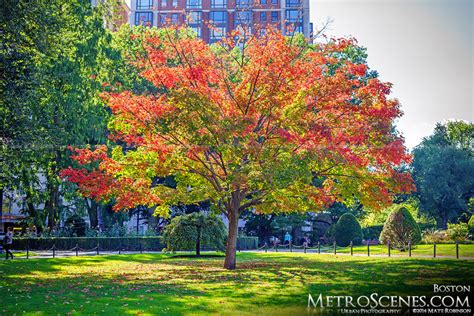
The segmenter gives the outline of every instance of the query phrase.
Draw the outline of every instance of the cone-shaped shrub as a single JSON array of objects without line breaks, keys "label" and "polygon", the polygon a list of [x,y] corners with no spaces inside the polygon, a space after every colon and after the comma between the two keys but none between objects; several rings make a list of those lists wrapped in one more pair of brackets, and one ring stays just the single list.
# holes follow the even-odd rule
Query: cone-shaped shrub
[{"label": "cone-shaped shrub", "polygon": [[471,239],[474,239],[474,216],[473,214],[470,218],[470,219],[468,223],[469,230],[469,234]]},{"label": "cone-shaped shrub", "polygon": [[395,249],[406,250],[410,241],[412,245],[419,243],[421,240],[421,232],[418,225],[406,207],[400,206],[390,213],[385,223],[380,236],[381,243],[387,244],[389,240],[391,247]]},{"label": "cone-shaped shrub", "polygon": [[355,216],[350,213],[346,213],[341,216],[336,224],[335,229],[335,238],[337,245],[345,247],[349,245],[352,240],[354,245],[361,244],[362,238],[362,230],[360,225]]}]

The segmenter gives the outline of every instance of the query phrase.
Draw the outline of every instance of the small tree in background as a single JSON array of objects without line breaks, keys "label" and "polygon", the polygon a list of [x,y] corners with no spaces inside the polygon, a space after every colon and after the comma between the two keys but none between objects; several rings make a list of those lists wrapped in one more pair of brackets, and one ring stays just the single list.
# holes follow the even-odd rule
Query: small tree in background
[{"label": "small tree in background", "polygon": [[385,244],[389,242],[392,248],[403,250],[407,249],[408,243],[415,244],[419,243],[421,240],[421,230],[411,214],[406,207],[400,206],[390,213],[389,217],[388,217],[380,236],[380,240]]},{"label": "small tree in background", "polygon": [[226,232],[225,226],[221,218],[214,215],[209,215],[199,212],[189,214],[175,217],[171,220],[170,224],[166,226],[163,232],[163,239],[167,245],[167,249],[173,251],[180,249],[190,249],[195,248],[196,252],[196,256],[200,256],[200,250],[203,243],[207,246],[214,246],[219,249],[223,249]]},{"label": "small tree in background", "polygon": [[339,219],[335,226],[335,238],[337,245],[342,246],[348,246],[351,241],[355,244],[361,244],[362,240],[362,231],[361,227],[359,223],[353,214],[349,213],[344,213]]}]

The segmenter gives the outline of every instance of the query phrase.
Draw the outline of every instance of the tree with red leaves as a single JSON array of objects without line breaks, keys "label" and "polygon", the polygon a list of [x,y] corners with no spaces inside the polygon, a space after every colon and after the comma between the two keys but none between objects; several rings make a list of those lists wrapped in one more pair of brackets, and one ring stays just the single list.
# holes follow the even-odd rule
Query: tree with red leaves
[{"label": "tree with red leaves", "polygon": [[[239,215],[248,207],[259,213],[316,211],[324,209],[336,201],[342,202],[354,198],[372,209],[390,204],[394,195],[411,191],[413,187],[409,174],[397,171],[397,167],[410,161],[402,140],[394,131],[393,121],[401,115],[398,101],[388,98],[391,85],[367,76],[368,70],[365,64],[353,62],[340,56],[357,43],[348,39],[333,40],[323,44],[310,45],[298,38],[285,38],[277,31],[268,29],[265,36],[248,38],[244,43],[237,43],[232,36],[219,45],[210,46],[192,36],[184,29],[152,29],[134,33],[131,38],[141,46],[132,57],[142,76],[156,86],[156,91],[143,94],[126,91],[109,91],[103,95],[112,113],[109,124],[110,138],[118,143],[114,148],[76,149],[73,158],[84,167],[64,170],[63,176],[76,183],[84,195],[99,200],[115,200],[116,211],[143,205],[156,208],[155,215],[167,216],[171,205],[207,200],[228,218],[229,226],[224,267],[231,270],[236,268],[236,245]],[[171,189],[155,179],[173,175],[177,185]]]}]

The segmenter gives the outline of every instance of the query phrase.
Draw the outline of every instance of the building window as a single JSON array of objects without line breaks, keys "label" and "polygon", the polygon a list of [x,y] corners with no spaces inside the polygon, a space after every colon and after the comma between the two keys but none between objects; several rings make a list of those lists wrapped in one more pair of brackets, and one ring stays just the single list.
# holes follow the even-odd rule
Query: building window
[{"label": "building window", "polygon": [[227,0],[212,0],[211,5],[212,8],[226,8],[227,6]]},{"label": "building window", "polygon": [[252,5],[252,0],[236,0],[236,7],[248,7]]},{"label": "building window", "polygon": [[151,12],[136,12],[135,15],[135,25],[142,25],[149,26],[149,27],[153,26],[153,13]]},{"label": "building window", "polygon": [[161,0],[161,6],[162,8],[167,7],[167,0]]},{"label": "building window", "polygon": [[160,13],[160,24],[163,25],[167,24],[167,14],[165,13]]},{"label": "building window", "polygon": [[172,13],[171,18],[171,23],[174,24],[178,24],[178,13]]},{"label": "building window", "polygon": [[301,4],[300,0],[286,0],[286,6],[289,7],[297,7],[301,6]]},{"label": "building window", "polygon": [[174,7],[178,7],[178,0],[173,0],[172,3],[173,8]]},{"label": "building window", "polygon": [[151,10],[153,5],[153,0],[137,0],[136,10]]},{"label": "building window", "polygon": [[260,4],[262,5],[266,5],[267,4],[267,0],[260,0]]},{"label": "building window", "polygon": [[248,25],[252,23],[252,12],[250,11],[236,11],[235,14],[235,24],[244,24]]},{"label": "building window", "polygon": [[265,12],[260,12],[260,21],[266,21],[267,19],[267,13]]},{"label": "building window", "polygon": [[190,25],[201,24],[202,20],[202,12],[198,11],[192,11],[187,13],[187,23]]},{"label": "building window", "polygon": [[187,0],[186,5],[187,8],[202,8],[202,0]]},{"label": "building window", "polygon": [[279,16],[278,12],[274,11],[276,12],[271,12],[271,21],[274,22],[278,22],[279,20]]},{"label": "building window", "polygon": [[210,12],[210,20],[215,24],[225,24],[227,21],[227,12],[225,11],[214,11]]},{"label": "building window", "polygon": [[198,38],[199,36],[199,39],[202,35],[201,30],[201,26],[192,26],[190,27],[196,34]]},{"label": "building window", "polygon": [[296,33],[303,33],[303,26],[301,25],[296,26],[290,27],[290,28],[286,34],[291,36],[295,34]]},{"label": "building window", "polygon": [[278,0],[271,0],[272,5],[278,5]]},{"label": "building window", "polygon": [[226,27],[213,27],[215,28],[210,29],[210,37],[211,41],[216,41],[220,40],[225,37],[226,33]]},{"label": "building window", "polygon": [[293,23],[297,22],[301,22],[300,10],[286,10],[286,21],[289,22],[293,22]]}]

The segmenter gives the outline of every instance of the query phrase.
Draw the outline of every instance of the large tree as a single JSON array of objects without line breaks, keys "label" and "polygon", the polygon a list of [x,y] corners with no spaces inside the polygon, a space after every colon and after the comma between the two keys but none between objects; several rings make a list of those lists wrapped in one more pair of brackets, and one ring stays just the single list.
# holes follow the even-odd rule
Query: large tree
[{"label": "large tree", "polygon": [[449,221],[456,221],[464,213],[473,213],[469,208],[469,202],[474,196],[474,183],[471,178],[474,173],[474,140],[473,125],[465,122],[450,122],[446,124],[438,124],[433,134],[425,139],[414,149],[413,174],[417,190],[417,194],[420,200],[420,209],[422,213],[434,218],[439,228],[446,229]]},{"label": "large tree", "polygon": [[[394,132],[393,120],[401,115],[398,102],[387,97],[390,92],[390,84],[367,78],[368,69],[365,65],[347,61],[346,52],[356,45],[352,40],[334,40],[326,44],[308,45],[303,38],[285,38],[278,32],[268,28],[266,36],[249,38],[243,43],[231,37],[218,46],[209,46],[183,29],[152,29],[130,35],[143,47],[131,59],[143,76],[157,87],[154,93],[138,94],[131,91],[111,92],[104,95],[112,112],[112,117],[108,126],[113,139],[121,142],[110,151],[105,147],[75,149],[74,159],[84,165],[99,161],[99,167],[90,172],[83,168],[64,170],[63,175],[79,185],[84,195],[101,200],[116,199],[115,210],[129,209],[138,205],[156,206],[156,215],[166,216],[171,205],[209,199],[216,209],[227,216],[229,223],[224,268],[236,268],[236,244],[238,219],[244,210],[252,208],[261,213],[304,211],[317,211],[347,197],[356,198],[366,206],[376,207],[388,204],[394,194],[412,190],[410,174],[398,172],[393,168],[410,160],[403,145],[403,140]],[[174,189],[163,185],[154,179],[174,174],[177,185]]]}]

